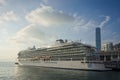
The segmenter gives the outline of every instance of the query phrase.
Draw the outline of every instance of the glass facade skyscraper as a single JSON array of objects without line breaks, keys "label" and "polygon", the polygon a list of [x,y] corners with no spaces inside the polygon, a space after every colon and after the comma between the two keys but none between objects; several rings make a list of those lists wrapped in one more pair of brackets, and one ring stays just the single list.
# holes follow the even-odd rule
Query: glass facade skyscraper
[{"label": "glass facade skyscraper", "polygon": [[101,49],[101,30],[98,26],[96,29],[96,45],[97,51],[100,51]]}]

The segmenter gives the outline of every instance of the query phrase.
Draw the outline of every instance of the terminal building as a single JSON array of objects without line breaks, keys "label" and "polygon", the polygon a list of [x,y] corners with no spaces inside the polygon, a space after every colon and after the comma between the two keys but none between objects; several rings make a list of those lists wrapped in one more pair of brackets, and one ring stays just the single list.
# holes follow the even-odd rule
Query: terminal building
[{"label": "terminal building", "polygon": [[114,45],[114,50],[116,51],[120,51],[120,43]]},{"label": "terminal building", "polygon": [[102,51],[113,51],[113,43],[111,42],[106,43],[102,44]]}]

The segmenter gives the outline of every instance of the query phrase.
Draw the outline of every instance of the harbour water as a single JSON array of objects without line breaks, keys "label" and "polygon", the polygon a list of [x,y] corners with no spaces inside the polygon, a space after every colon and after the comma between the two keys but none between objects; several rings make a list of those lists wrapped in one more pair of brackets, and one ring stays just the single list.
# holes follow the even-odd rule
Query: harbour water
[{"label": "harbour water", "polygon": [[74,70],[58,69],[51,68],[35,67],[27,67],[26,65],[26,67],[15,65],[14,62],[0,62],[0,80],[120,80],[120,72],[118,71],[105,71],[101,72],[95,71],[88,71]]}]

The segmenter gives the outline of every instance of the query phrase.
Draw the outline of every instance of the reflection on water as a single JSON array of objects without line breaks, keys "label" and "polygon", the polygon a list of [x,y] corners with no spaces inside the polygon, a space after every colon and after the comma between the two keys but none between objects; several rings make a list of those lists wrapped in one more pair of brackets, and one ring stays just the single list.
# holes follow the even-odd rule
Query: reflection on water
[{"label": "reflection on water", "polygon": [[97,79],[101,80],[99,79],[104,80],[120,80],[120,72],[112,72],[114,71],[108,72],[102,72],[88,71],[72,70],[60,69],[48,68],[38,67],[34,67],[16,66],[15,71],[16,76],[15,78],[19,80],[97,80]]},{"label": "reflection on water", "polygon": [[[81,72],[72,70],[57,69],[49,68],[45,68],[41,67],[43,68],[37,67],[28,67],[30,68],[26,67],[18,66],[20,67],[16,67],[16,77],[20,79],[24,79],[25,80],[25,79],[32,80],[75,80],[80,78],[86,80],[87,76],[86,77],[87,73],[86,71]],[[80,75],[77,75],[78,74]]]}]

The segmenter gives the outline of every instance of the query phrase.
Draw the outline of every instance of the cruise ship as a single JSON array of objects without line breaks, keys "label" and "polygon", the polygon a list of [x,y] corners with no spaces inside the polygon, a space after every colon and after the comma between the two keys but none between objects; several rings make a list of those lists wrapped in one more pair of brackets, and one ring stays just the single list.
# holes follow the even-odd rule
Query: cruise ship
[{"label": "cruise ship", "polygon": [[110,61],[112,61],[113,57],[108,57],[105,55],[103,55],[99,52],[97,52],[95,47],[85,44],[79,41],[71,41],[59,39],[60,40],[56,40],[55,45],[51,46],[52,47],[41,48],[37,48],[37,49],[34,47],[30,49],[21,51],[18,54],[18,61],[19,65],[26,66],[39,66],[44,67],[59,68],[72,69],[89,70],[112,70],[113,68],[108,65],[107,66],[108,62],[110,62],[109,64],[111,63]]}]

